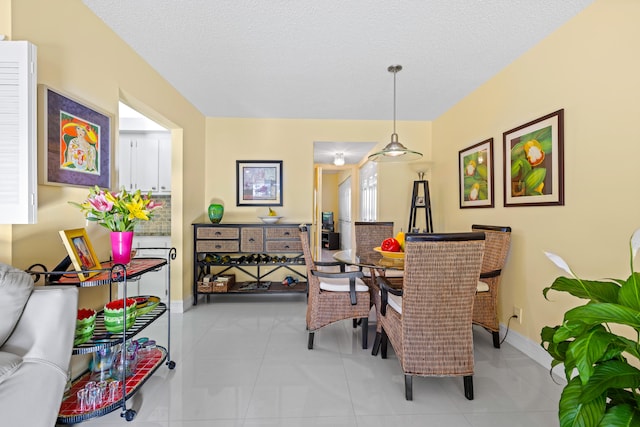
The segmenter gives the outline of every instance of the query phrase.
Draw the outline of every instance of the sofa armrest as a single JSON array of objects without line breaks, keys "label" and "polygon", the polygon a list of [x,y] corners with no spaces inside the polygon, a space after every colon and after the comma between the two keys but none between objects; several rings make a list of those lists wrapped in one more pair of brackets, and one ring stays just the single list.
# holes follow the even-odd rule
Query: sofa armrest
[{"label": "sofa armrest", "polygon": [[75,286],[36,286],[27,302],[23,313],[14,331],[2,347],[2,350],[22,356],[25,361],[32,360],[39,360],[58,367],[62,372],[66,373],[68,369],[72,351],[77,313],[78,291]]}]

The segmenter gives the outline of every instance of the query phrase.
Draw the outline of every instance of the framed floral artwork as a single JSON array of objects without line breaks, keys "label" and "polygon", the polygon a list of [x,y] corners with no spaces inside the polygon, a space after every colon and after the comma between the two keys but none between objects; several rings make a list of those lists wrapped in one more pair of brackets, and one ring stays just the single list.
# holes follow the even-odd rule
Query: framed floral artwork
[{"label": "framed floral artwork", "polygon": [[460,208],[492,208],[494,207],[493,138],[491,138],[459,151],[459,194]]},{"label": "framed floral artwork", "polygon": [[283,175],[282,161],[266,161],[240,160],[236,162],[237,176],[237,206],[282,206],[282,173]]},{"label": "framed floral artwork", "polygon": [[84,228],[77,228],[79,229],[60,230],[59,233],[73,265],[78,274],[78,278],[83,281],[99,273],[98,271],[101,267],[92,245]]},{"label": "framed floral artwork", "polygon": [[564,205],[563,118],[564,110],[561,109],[503,133],[504,151],[504,206],[557,205]]},{"label": "framed floral artwork", "polygon": [[41,84],[41,91],[44,101],[44,163],[42,183],[52,185],[65,185],[87,187],[97,185],[102,188],[111,188],[111,156],[112,123],[111,116],[72,98]]}]

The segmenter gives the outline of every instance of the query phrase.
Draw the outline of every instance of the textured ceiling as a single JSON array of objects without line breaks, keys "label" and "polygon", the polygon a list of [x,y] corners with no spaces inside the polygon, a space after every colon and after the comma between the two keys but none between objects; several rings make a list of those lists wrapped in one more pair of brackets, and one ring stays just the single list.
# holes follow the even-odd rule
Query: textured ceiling
[{"label": "textured ceiling", "polygon": [[433,120],[590,4],[592,0],[330,0],[235,0],[82,0],[86,5],[206,116],[218,117],[342,119],[380,120],[393,118],[393,75],[386,70],[390,64],[401,64],[405,68],[397,76],[397,120]]}]

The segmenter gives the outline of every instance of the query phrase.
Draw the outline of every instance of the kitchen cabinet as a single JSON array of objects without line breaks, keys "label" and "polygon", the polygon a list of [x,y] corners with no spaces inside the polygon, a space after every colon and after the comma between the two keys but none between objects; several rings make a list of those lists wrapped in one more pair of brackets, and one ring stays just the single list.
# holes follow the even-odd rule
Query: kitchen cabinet
[{"label": "kitchen cabinet", "polygon": [[[167,267],[166,265],[126,282],[127,290],[127,295],[152,295],[160,297],[162,303],[168,304],[168,290]],[[135,250],[135,258],[161,258],[166,257],[167,252],[171,245],[171,240],[170,236],[140,236],[134,235],[132,246],[132,250]],[[119,283],[118,290],[118,297],[122,299],[123,295],[122,283]]]},{"label": "kitchen cabinet", "polygon": [[145,193],[150,191],[154,194],[169,194],[171,190],[171,142],[170,133],[166,132],[120,132],[120,167],[119,171],[120,185],[131,191],[140,190]]}]

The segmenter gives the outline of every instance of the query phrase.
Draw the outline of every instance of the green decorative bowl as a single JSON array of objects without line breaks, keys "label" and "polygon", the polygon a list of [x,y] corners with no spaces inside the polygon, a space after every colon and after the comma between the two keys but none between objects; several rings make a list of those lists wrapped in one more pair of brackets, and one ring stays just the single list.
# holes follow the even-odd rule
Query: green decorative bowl
[{"label": "green decorative bowl", "polygon": [[134,323],[137,315],[136,300],[134,299],[127,299],[126,308],[126,316],[123,320],[124,311],[125,311],[123,300],[119,299],[110,302],[105,305],[104,312],[104,323],[106,331],[113,333],[118,333],[131,327]]},{"label": "green decorative bowl", "polygon": [[85,327],[91,325],[95,324],[96,314],[96,310],[91,309],[82,308],[78,310],[76,324],[76,329]]}]

